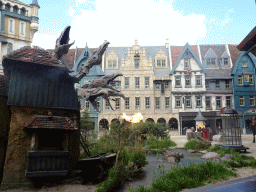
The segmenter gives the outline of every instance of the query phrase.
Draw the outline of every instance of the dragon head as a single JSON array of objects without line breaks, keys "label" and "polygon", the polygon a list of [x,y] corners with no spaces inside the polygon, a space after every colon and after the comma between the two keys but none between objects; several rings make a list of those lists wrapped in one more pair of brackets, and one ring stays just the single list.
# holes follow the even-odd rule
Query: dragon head
[{"label": "dragon head", "polygon": [[102,57],[105,51],[110,43],[106,41],[102,44],[102,45],[97,48],[92,54],[92,55],[86,62],[82,63],[81,67],[79,68],[77,72],[74,76],[80,80],[87,74],[89,73],[90,68],[96,65],[100,65],[102,61]]},{"label": "dragon head", "polygon": [[71,26],[67,26],[62,32],[61,34],[56,41],[55,49],[53,55],[55,58],[59,60],[63,55],[67,54],[69,49],[75,42],[75,40],[73,43],[69,44],[69,35]]}]

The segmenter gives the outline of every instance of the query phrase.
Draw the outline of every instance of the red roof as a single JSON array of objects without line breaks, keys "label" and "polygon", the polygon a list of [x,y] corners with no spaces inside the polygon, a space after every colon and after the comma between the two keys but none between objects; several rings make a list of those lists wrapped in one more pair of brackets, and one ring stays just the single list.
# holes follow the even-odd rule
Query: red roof
[{"label": "red roof", "polygon": [[51,129],[57,129],[62,130],[60,129],[69,130],[78,130],[77,126],[74,123],[71,119],[67,117],[53,116],[35,115],[34,114],[24,126],[24,128],[28,128]]},{"label": "red roof", "polygon": [[[174,66],[176,62],[177,61],[180,54],[184,48],[184,46],[171,46],[171,52],[172,62],[172,66]],[[198,58],[199,58],[198,49],[197,51],[197,46],[195,45],[190,45],[190,46]]]},{"label": "red roof", "polygon": [[4,59],[7,59],[21,61],[26,62],[39,64],[51,66],[55,66],[63,68],[67,68],[61,61],[54,58],[53,58],[51,53],[47,51],[42,48],[36,47],[25,46],[8,54],[4,56]]},{"label": "red roof", "polygon": [[232,69],[234,67],[238,58],[242,52],[243,51],[239,51],[237,47],[237,45],[228,44],[230,54],[233,66]]}]

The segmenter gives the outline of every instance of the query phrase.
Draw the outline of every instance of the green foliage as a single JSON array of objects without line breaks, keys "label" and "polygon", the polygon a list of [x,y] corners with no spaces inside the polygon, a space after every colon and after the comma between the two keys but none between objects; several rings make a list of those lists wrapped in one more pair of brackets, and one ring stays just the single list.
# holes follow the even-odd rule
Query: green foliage
[{"label": "green foliage", "polygon": [[211,147],[206,145],[205,144],[204,142],[197,139],[193,139],[189,141],[185,144],[184,149],[192,149],[197,151],[209,149]]},{"label": "green foliage", "polygon": [[151,135],[150,134],[147,138],[146,142],[144,143],[147,145],[152,149],[156,149],[167,148],[172,146],[176,146],[177,144],[169,139],[171,138],[169,137],[168,137],[158,140],[155,136]]},{"label": "green foliage", "polygon": [[227,179],[230,176],[235,176],[236,174],[226,168],[223,164],[219,163],[215,163],[211,161],[208,161],[204,163],[199,163],[187,165],[182,167],[177,167],[179,166],[172,167],[170,171],[163,175],[155,177],[151,185],[147,190],[142,185],[135,189],[129,189],[130,192],[152,192],[150,191],[159,192],[165,191],[170,192],[181,191],[182,189],[189,188],[193,188],[203,186],[205,182],[210,182],[223,179]]},{"label": "green foliage", "polygon": [[[117,154],[118,154],[118,160],[115,165],[111,170],[110,168],[108,179],[103,182],[99,184],[97,189],[96,192],[101,192],[116,191],[117,188],[121,185],[123,181],[129,177],[136,171],[135,167],[139,168],[144,166],[147,164],[145,151],[141,148],[137,146],[133,147],[124,147],[119,150]],[[129,162],[134,162],[134,167],[130,167],[130,169],[129,170],[127,166]]]},{"label": "green foliage", "polygon": [[81,115],[80,122],[81,130],[86,131],[93,130],[94,128],[94,123],[90,118],[90,112],[89,114],[88,110],[84,110]]},{"label": "green foliage", "polygon": [[255,167],[256,165],[256,159],[252,157],[248,157],[244,155],[243,155],[239,152],[234,149],[230,148],[221,148],[221,146],[217,145],[213,147],[212,147],[207,150],[209,152],[216,152],[223,156],[226,154],[230,154],[234,155],[231,159],[231,161],[226,161],[223,163],[227,166],[232,167],[247,167],[247,166],[251,167]]}]

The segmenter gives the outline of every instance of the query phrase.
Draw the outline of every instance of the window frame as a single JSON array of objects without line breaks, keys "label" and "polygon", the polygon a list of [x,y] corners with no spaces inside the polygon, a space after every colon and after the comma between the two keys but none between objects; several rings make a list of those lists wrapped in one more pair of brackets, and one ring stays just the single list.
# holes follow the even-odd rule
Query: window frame
[{"label": "window frame", "polygon": [[[182,103],[181,98],[183,97],[179,96],[175,96],[175,108],[182,108]],[[180,103],[179,104],[179,105],[176,104]]]},{"label": "window frame", "polygon": [[[195,83],[196,87],[202,87],[202,75],[195,75]],[[197,84],[199,80],[200,84],[200,85]]]},{"label": "window frame", "polygon": [[[225,82],[225,88],[227,89],[231,89],[231,81],[228,79],[226,79]],[[228,82],[228,83],[227,84],[227,82]]]},{"label": "window frame", "polygon": [[124,77],[124,89],[130,89],[130,77]]},{"label": "window frame", "polygon": [[141,106],[140,97],[135,97],[135,110],[140,110]]},{"label": "window frame", "polygon": [[[231,101],[231,96],[226,96],[226,107],[229,108],[232,106]],[[228,104],[229,101],[229,106]]]},{"label": "window frame", "polygon": [[[202,96],[197,96],[195,97],[196,101],[196,108],[202,108]],[[200,105],[198,105],[198,102],[200,102]]]},{"label": "window frame", "polygon": [[[222,107],[222,97],[220,96],[216,96],[216,109],[221,109]],[[218,104],[219,101],[219,106]]]},{"label": "window frame", "polygon": [[[20,21],[20,35],[22,36],[26,36],[26,23],[22,21]],[[22,24],[23,26],[23,31],[22,28]]]},{"label": "window frame", "polygon": [[116,98],[115,101],[115,108],[116,110],[120,110],[121,108],[120,98]]},{"label": "window frame", "polygon": [[242,67],[245,68],[247,67],[247,62],[242,62]]},{"label": "window frame", "polygon": [[160,97],[155,97],[155,109],[161,109]]},{"label": "window frame", "polygon": [[229,60],[228,59],[230,58],[223,58],[223,64],[224,66],[228,66],[229,64]]},{"label": "window frame", "polygon": [[[249,97],[250,101],[250,106],[255,106],[255,96],[254,95],[250,95]],[[252,103],[253,103],[253,104],[252,105]]]},{"label": "window frame", "polygon": [[145,90],[146,89],[150,89],[150,77],[144,77]]},{"label": "window frame", "polygon": [[[240,86],[244,85],[244,82],[243,75],[238,75],[238,85]],[[240,83],[239,84],[239,82],[240,82]]]},{"label": "window frame", "polygon": [[[187,88],[191,87],[191,75],[185,75],[185,87]],[[187,85],[187,81],[189,80],[189,85]],[[190,79],[187,79],[188,78]]]},{"label": "window frame", "polygon": [[[210,96],[205,96],[206,108],[206,110],[212,109],[212,106],[211,101],[212,97]],[[209,102],[209,106],[208,108],[207,102]]]},{"label": "window frame", "polygon": [[[185,107],[188,108],[192,108],[191,96],[185,96]],[[188,106],[188,102],[189,100],[189,104]]]},{"label": "window frame", "polygon": [[105,101],[105,110],[110,110],[110,106],[108,102]]},{"label": "window frame", "polygon": [[159,81],[155,81],[155,90],[160,90],[161,88],[161,82]]},{"label": "window frame", "polygon": [[125,110],[129,110],[130,108],[130,97],[125,97],[124,100],[124,105],[125,103],[124,107],[125,105]]},{"label": "window frame", "polygon": [[250,85],[254,85],[254,75],[249,75],[249,81]]},{"label": "window frame", "polygon": [[145,97],[145,109],[150,109],[150,97]]},{"label": "window frame", "polygon": [[[175,87],[177,88],[181,88],[182,87],[181,80],[181,76],[175,76]],[[179,80],[179,85],[177,85],[177,81]]]},{"label": "window frame", "polygon": [[140,59],[134,59],[134,67],[135,69],[139,69],[140,67]]},{"label": "window frame", "polygon": [[239,106],[245,106],[245,103],[244,96],[239,96]]},{"label": "window frame", "polygon": [[135,77],[134,81],[135,79],[135,89],[138,90],[140,89],[140,77]]},{"label": "window frame", "polygon": [[169,109],[170,107],[170,97],[165,97],[165,109]]},{"label": "window frame", "polygon": [[[15,20],[13,18],[9,18],[8,27],[8,32],[11,34],[15,34]],[[11,24],[12,22],[12,26]],[[12,28],[12,32],[11,30]]]}]

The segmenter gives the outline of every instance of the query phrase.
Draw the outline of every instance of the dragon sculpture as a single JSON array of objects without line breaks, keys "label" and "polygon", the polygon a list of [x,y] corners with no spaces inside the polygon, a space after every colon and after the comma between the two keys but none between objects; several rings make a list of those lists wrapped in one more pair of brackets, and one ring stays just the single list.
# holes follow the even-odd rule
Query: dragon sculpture
[{"label": "dragon sculpture", "polygon": [[[124,98],[125,97],[120,91],[113,88],[110,84],[117,77],[123,75],[120,73],[115,73],[117,74],[108,75],[96,80],[92,81],[90,85],[85,85],[78,89],[77,91],[79,98],[81,98],[91,102],[96,111],[98,111],[96,99],[100,96],[105,99],[110,106],[112,110],[114,110],[110,103],[110,97],[120,97]],[[107,48],[110,43],[106,41],[92,53],[92,56],[87,59],[81,66],[75,74],[71,76],[78,82],[89,73],[90,68],[96,65],[100,65],[102,61],[102,57]],[[69,34],[71,26],[67,26],[56,41],[56,44],[54,52],[52,56],[60,60],[63,56],[63,55],[67,54],[69,49],[74,43],[69,44]]]}]

